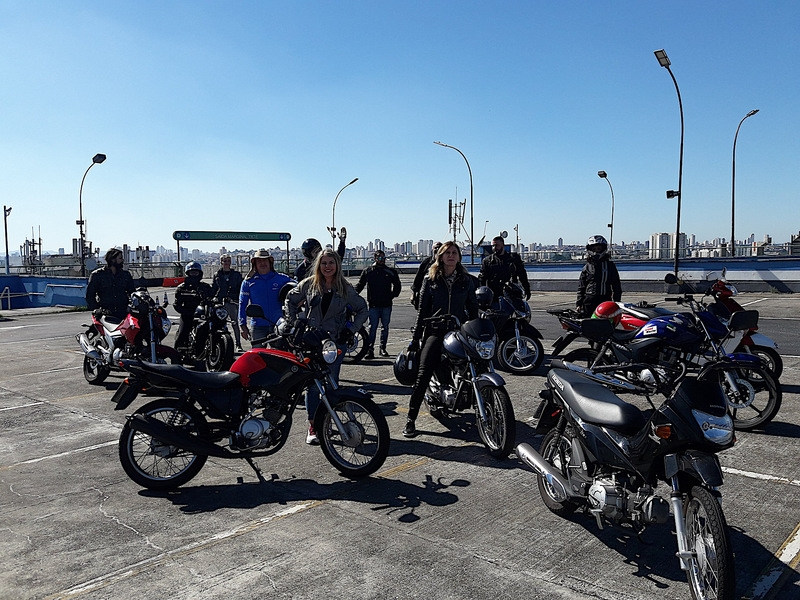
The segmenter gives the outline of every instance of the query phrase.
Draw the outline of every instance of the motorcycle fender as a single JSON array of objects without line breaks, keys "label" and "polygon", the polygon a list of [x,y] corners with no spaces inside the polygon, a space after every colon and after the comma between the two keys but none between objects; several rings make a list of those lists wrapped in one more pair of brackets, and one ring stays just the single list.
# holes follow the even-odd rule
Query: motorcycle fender
[{"label": "motorcycle fender", "polygon": [[173,363],[179,364],[181,360],[181,355],[178,351],[171,347],[159,343],[156,347],[156,353],[157,357],[165,359],[169,358],[173,359]]},{"label": "motorcycle fender", "polygon": [[341,401],[349,399],[372,399],[372,394],[360,388],[340,388],[336,390],[327,390],[326,395],[332,407],[337,405]]},{"label": "motorcycle fender", "polygon": [[543,337],[536,327],[528,323],[520,325],[520,332],[524,335],[537,339],[543,339]]},{"label": "motorcycle fender", "polygon": [[665,456],[665,474],[668,480],[680,472],[684,472],[709,487],[717,487],[723,485],[723,473],[717,456],[713,454],[708,454],[696,452],[689,453],[671,454]]},{"label": "motorcycle fender", "polygon": [[777,351],[778,350],[778,346],[774,340],[763,334],[757,333],[751,333],[748,337],[752,343],[747,345],[752,345],[766,347],[771,348]]},{"label": "motorcycle fender", "polygon": [[735,353],[726,355],[731,360],[725,361],[717,361],[711,362],[705,365],[698,374],[698,378],[702,379],[709,371],[734,369],[738,367],[752,367],[761,364],[761,358],[755,355],[739,353]]},{"label": "motorcycle fender", "polygon": [[492,372],[480,374],[476,379],[475,382],[479,388],[480,388],[486,385],[489,385],[497,387],[505,386],[505,382],[502,376],[501,377],[498,373]]},{"label": "motorcycle fender", "polygon": [[563,335],[562,335],[553,343],[551,355],[553,357],[557,356],[579,336],[573,332],[569,332]]}]

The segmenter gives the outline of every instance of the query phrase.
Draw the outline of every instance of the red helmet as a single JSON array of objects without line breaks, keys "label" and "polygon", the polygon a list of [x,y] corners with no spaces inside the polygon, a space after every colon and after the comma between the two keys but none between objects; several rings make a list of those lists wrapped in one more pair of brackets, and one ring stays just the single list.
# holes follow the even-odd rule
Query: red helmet
[{"label": "red helmet", "polygon": [[623,311],[621,307],[617,303],[610,301],[606,301],[599,304],[592,315],[592,318],[601,319],[607,319],[612,321],[615,327],[619,324],[621,320]]}]

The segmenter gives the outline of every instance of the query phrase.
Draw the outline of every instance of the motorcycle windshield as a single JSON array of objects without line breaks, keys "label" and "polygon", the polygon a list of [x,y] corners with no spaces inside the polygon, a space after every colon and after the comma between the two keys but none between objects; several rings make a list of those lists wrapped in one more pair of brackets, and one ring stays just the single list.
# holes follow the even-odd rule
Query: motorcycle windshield
[{"label": "motorcycle windshield", "polygon": [[483,341],[489,341],[495,334],[495,328],[492,322],[487,319],[482,319],[474,319],[469,321],[462,326],[461,330],[465,335]]}]

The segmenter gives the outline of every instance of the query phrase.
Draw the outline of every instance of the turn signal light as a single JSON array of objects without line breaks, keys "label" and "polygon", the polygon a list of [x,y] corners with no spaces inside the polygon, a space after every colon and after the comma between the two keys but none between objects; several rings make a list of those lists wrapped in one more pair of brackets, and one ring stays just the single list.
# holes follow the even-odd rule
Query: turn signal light
[{"label": "turn signal light", "polygon": [[670,438],[672,433],[671,425],[662,425],[656,427],[654,431],[655,435],[660,438],[665,440]]}]

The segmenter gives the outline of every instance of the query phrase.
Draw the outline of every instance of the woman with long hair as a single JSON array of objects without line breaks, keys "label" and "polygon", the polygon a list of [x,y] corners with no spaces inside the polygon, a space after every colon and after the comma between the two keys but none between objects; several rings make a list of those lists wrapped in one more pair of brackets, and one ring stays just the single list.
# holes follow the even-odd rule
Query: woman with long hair
[{"label": "woman with long hair", "polygon": [[[333,249],[323,249],[315,258],[311,268],[311,274],[288,293],[285,302],[286,319],[291,325],[296,319],[298,313],[304,305],[309,326],[321,329],[328,333],[337,344],[341,351],[335,363],[330,365],[331,375],[337,383],[341,366],[348,344],[352,339],[353,332],[358,331],[367,319],[368,311],[366,302],[356,291],[354,287],[345,279],[341,269],[341,258]],[[319,391],[314,385],[307,391],[305,399],[309,422],[306,444],[318,444],[313,425],[314,415],[320,402]],[[353,323],[349,325],[348,307],[354,314]]]},{"label": "woman with long hair", "polygon": [[426,325],[425,318],[453,315],[462,322],[466,319],[477,317],[478,312],[475,278],[468,273],[461,263],[461,249],[451,240],[442,244],[422,284],[419,297],[419,309],[411,344],[412,348],[420,348],[419,370],[413,392],[409,401],[408,418],[402,434],[406,437],[413,437],[417,435],[415,423],[420,407],[432,375],[441,362],[441,353],[444,337],[448,330],[445,325]]}]

